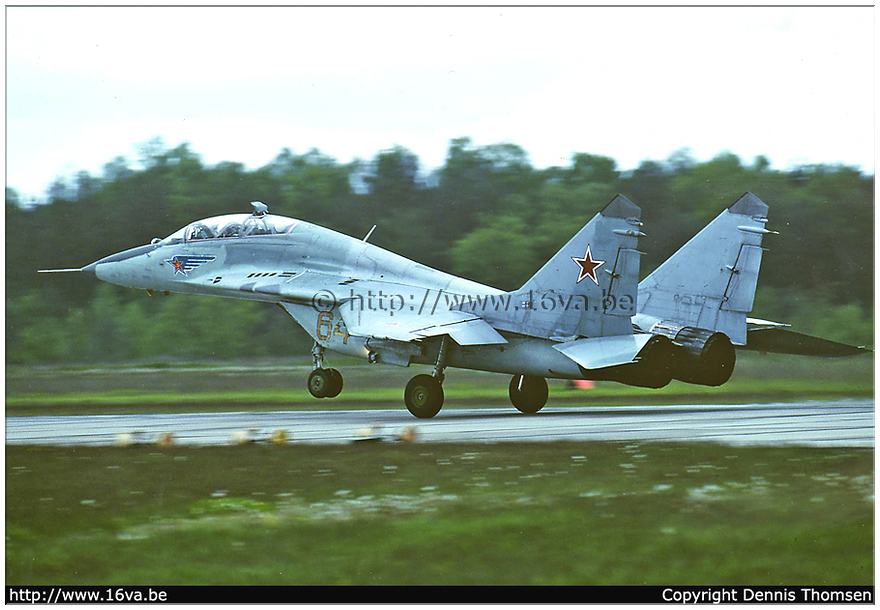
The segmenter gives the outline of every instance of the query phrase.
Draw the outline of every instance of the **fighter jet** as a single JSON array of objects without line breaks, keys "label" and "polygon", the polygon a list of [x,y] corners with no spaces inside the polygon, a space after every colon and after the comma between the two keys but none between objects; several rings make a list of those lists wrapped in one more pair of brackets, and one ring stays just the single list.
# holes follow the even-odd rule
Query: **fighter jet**
[{"label": "fighter jet", "polygon": [[674,380],[717,387],[731,378],[738,348],[829,356],[853,355],[867,350],[792,332],[781,324],[748,318],[757,284],[768,206],[751,193],[746,193],[639,284],[641,222],[640,208],[620,194],[607,204],[518,290],[506,292],[433,269],[369,243],[368,237],[357,239],[308,222],[270,214],[265,204],[252,201],[253,213],[225,215],[194,222],[163,239],[103,258],[83,268],[51,271],[82,271],[108,282],[139,289],[248,299],[280,305],[314,339],[313,368],[306,385],[315,398],[333,398],[343,390],[343,374],[325,365],[326,350],[391,365],[432,364],[433,374],[416,374],[405,387],[404,403],[416,418],[435,417],[444,403],[443,381],[447,367],[511,374],[509,399],[521,413],[536,414],[548,400],[547,378],[606,380],[656,389]]}]

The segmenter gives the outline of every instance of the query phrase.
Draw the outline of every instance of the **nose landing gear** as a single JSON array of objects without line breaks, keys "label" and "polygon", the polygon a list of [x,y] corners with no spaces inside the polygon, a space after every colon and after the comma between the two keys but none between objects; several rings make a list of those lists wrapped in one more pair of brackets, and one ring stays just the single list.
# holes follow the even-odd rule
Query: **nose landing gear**
[{"label": "nose landing gear", "polygon": [[312,371],[308,378],[308,388],[310,393],[317,398],[333,398],[337,396],[341,393],[343,386],[343,378],[340,372],[335,369],[327,369],[319,368]]},{"label": "nose landing gear", "polygon": [[324,361],[323,356],[324,348],[316,342],[312,352],[315,367],[308,377],[308,390],[315,398],[333,398],[339,395],[343,388],[343,378],[341,373],[337,370],[332,368],[328,369],[323,368]]}]

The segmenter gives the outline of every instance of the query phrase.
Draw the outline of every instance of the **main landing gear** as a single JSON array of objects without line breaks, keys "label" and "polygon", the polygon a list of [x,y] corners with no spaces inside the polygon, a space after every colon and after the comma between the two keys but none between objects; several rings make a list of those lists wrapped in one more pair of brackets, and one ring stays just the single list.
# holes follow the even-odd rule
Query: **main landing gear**
[{"label": "main landing gear", "polygon": [[404,399],[407,408],[415,417],[425,419],[434,417],[441,410],[444,400],[444,394],[442,386],[444,375],[448,336],[444,336],[441,341],[438,357],[434,368],[433,375],[421,374],[417,375],[410,380],[405,388]]},{"label": "main landing gear", "polygon": [[545,405],[548,398],[548,386],[545,378],[541,377],[521,375],[514,375],[509,386],[509,394],[512,404],[520,411],[525,414],[532,414],[536,413]]},{"label": "main landing gear", "polygon": [[323,368],[323,356],[324,348],[316,343],[312,350],[315,368],[308,377],[308,390],[315,398],[333,398],[339,395],[343,387],[343,378],[340,372],[335,369],[327,369]]},{"label": "main landing gear", "polygon": [[[404,394],[404,401],[411,414],[418,418],[427,419],[434,417],[442,408],[444,401],[444,391],[442,386],[449,338],[445,335],[441,340],[440,347],[432,374],[420,374],[415,376],[407,383]],[[514,375],[509,386],[509,394],[512,404],[523,414],[534,414],[542,409],[548,398],[548,387],[546,378],[526,375]],[[324,368],[324,348],[317,342],[312,351],[314,362],[314,369],[308,377],[308,390],[315,398],[332,398],[339,395],[343,387],[343,378],[339,370]]]}]

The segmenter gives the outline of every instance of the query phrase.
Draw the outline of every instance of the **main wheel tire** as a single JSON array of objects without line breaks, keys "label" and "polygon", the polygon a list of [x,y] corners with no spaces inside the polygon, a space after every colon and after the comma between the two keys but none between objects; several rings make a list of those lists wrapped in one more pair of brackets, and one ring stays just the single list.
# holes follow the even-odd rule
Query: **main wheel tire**
[{"label": "main wheel tire", "polygon": [[330,398],[334,398],[340,394],[343,388],[343,376],[337,369],[328,369],[327,371],[330,377],[330,384],[325,397]]},{"label": "main wheel tire", "polygon": [[444,399],[443,387],[438,379],[430,375],[420,374],[412,378],[406,386],[404,397],[406,407],[415,417],[425,419],[434,417],[442,407]]},{"label": "main wheel tire", "polygon": [[509,387],[509,394],[512,404],[520,411],[525,414],[532,414],[536,413],[545,405],[548,398],[548,388],[546,380],[542,377],[515,375],[511,380]]},{"label": "main wheel tire", "polygon": [[331,375],[328,369],[317,368],[313,370],[308,377],[308,391],[316,398],[324,398],[328,396],[332,386],[332,380]]}]

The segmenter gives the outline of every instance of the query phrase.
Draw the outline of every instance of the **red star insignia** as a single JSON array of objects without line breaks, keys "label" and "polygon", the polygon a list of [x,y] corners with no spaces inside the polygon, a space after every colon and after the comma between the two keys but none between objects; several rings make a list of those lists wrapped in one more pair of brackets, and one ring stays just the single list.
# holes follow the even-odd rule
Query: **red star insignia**
[{"label": "red star insignia", "polygon": [[175,270],[175,273],[183,273],[183,262],[179,260],[176,257],[170,261]]},{"label": "red star insignia", "polygon": [[599,284],[595,270],[606,261],[594,261],[591,254],[590,245],[588,244],[584,258],[571,257],[574,262],[579,266],[579,276],[577,280],[578,283],[588,276],[598,287]]}]

